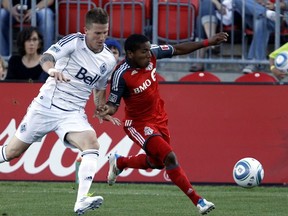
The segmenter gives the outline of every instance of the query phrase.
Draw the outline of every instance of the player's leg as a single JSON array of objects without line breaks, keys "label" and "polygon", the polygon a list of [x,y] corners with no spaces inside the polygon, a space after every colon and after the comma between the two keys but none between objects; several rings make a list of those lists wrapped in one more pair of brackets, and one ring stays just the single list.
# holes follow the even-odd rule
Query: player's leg
[{"label": "player's leg", "polygon": [[109,169],[107,179],[107,181],[110,186],[114,184],[116,181],[118,175],[126,168],[142,169],[146,169],[151,168],[148,162],[147,161],[147,155],[145,154],[131,155],[133,156],[125,157],[121,156],[115,153],[116,154],[110,154],[109,159]]},{"label": "player's leg", "polygon": [[14,135],[8,145],[6,145],[0,146],[0,163],[2,163],[6,161],[9,161],[20,156],[29,148],[30,144],[24,142],[19,139]]},{"label": "player's leg", "polygon": [[[145,151],[147,140],[154,136],[160,136],[160,133],[157,128],[150,124],[144,123],[135,124],[128,127],[126,123],[124,129],[126,133],[129,137],[136,144]],[[122,170],[126,168],[142,169],[146,169],[151,168],[151,165],[147,159],[147,155],[145,154],[140,154],[136,155],[132,155],[128,157],[117,157],[117,154],[116,156],[117,162],[115,159],[115,164],[118,169],[118,170]],[[110,159],[109,162],[111,161]]]},{"label": "player's leg", "polygon": [[179,187],[191,200],[196,206],[200,197],[193,188],[188,179],[184,171],[180,166],[178,163],[177,158],[170,145],[160,136],[154,136],[149,139],[146,146],[146,151],[148,155],[152,158],[149,158],[151,162],[150,163],[154,163],[156,167],[156,163],[161,163],[165,166],[166,170],[166,172],[173,183]]},{"label": "player's leg", "polygon": [[[168,143],[170,137],[164,135],[164,139],[162,136],[153,136],[146,140],[145,150],[147,154],[141,154],[134,156],[124,157],[116,155],[112,155],[109,159],[110,166],[108,176],[108,184],[112,186],[115,182],[117,177],[123,169],[128,168],[145,169],[150,168],[154,168],[161,169],[166,167],[166,172],[173,183],[181,189],[189,198],[194,204],[196,206],[202,199],[196,192],[193,188],[188,179],[183,169],[179,165],[176,156],[171,147]],[[140,143],[136,142],[138,145]]]},{"label": "player's leg", "polygon": [[[147,155],[145,154],[132,155],[128,157],[124,157],[117,154],[110,154],[109,159],[109,169],[107,179],[107,181],[109,185],[113,185],[116,181],[117,176],[121,173],[123,169],[127,168],[142,169],[146,169],[151,168],[151,167],[147,160]],[[141,148],[144,148],[145,144],[145,140],[149,138],[152,135],[145,136],[145,134],[140,131],[144,131],[144,127],[146,127],[146,124],[142,124],[135,126],[135,125],[127,127],[126,123],[124,129],[124,130],[131,140]],[[158,131],[154,130],[155,134]]]},{"label": "player's leg", "polygon": [[122,170],[126,168],[141,169],[146,169],[151,168],[147,160],[147,155],[145,154],[140,154],[136,155],[132,155],[128,157],[124,157],[120,156],[117,158],[117,168],[120,170]]},{"label": "player's leg", "polygon": [[51,131],[51,124],[48,122],[47,124],[47,116],[41,113],[43,107],[32,102],[28,109],[28,111],[22,120],[15,134],[7,145],[0,146],[0,163],[5,161],[9,161],[22,155],[30,146],[33,142],[40,141],[44,135]]},{"label": "player's leg", "polygon": [[198,207],[200,213],[205,214],[215,208],[214,204],[200,197],[192,186],[186,174],[182,168],[178,163],[176,155],[173,151],[170,145],[160,136],[150,137],[146,146],[146,150],[147,154],[151,155],[151,162],[154,158],[154,163],[158,162],[159,165],[164,162],[167,174],[173,183],[181,189],[185,194],[193,203],[194,205]]},{"label": "player's leg", "polygon": [[95,131],[91,130],[86,131],[78,132],[71,132],[66,135],[66,140],[69,144],[74,146],[78,148],[78,149],[82,151],[81,156],[81,162],[79,167],[78,176],[79,181],[77,197],[76,202],[74,207],[74,211],[79,215],[83,214],[86,210],[93,209],[100,207],[103,201],[103,197],[99,196],[89,196],[89,191],[95,175],[97,170],[97,166],[99,154],[99,144],[96,135]]}]

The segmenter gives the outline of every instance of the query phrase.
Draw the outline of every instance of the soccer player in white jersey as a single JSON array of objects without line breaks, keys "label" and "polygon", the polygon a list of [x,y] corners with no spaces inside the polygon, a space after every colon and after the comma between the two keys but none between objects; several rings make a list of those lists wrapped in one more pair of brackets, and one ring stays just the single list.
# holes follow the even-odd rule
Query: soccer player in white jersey
[{"label": "soccer player in white jersey", "polygon": [[[85,34],[79,33],[70,34],[64,37],[48,49],[43,55],[40,61],[42,67],[50,76],[40,90],[39,94],[32,102],[15,135],[8,144],[0,147],[0,163],[11,160],[18,157],[28,149],[32,143],[37,141],[50,132],[54,130],[66,146],[77,148],[81,151],[82,161],[78,172],[79,183],[77,197],[74,208],[74,212],[81,216],[86,210],[98,208],[102,203],[104,199],[100,196],[88,196],[89,190],[96,172],[99,153],[99,144],[94,130],[88,122],[84,109],[90,95],[94,90],[94,100],[96,107],[106,103],[106,91],[107,81],[111,74],[116,64],[116,60],[111,52],[104,43],[108,33],[109,25],[108,27],[109,19],[107,12],[100,8],[89,10],[86,15]],[[105,120],[111,121],[114,124],[120,124],[119,120],[108,115],[101,118],[97,115],[95,109],[95,115],[100,118],[100,121]]]}]

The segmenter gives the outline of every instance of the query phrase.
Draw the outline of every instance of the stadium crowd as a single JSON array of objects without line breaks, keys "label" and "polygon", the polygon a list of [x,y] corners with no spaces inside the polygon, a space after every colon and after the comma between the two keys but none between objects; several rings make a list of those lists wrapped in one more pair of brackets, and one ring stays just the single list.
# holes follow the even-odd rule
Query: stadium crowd
[{"label": "stadium crowd", "polygon": [[[251,73],[257,71],[264,71],[267,64],[268,66],[268,55],[271,50],[267,49],[269,44],[274,44],[275,36],[276,22],[280,22],[280,34],[285,36],[287,25],[287,18],[288,0],[271,1],[263,0],[187,0],[188,4],[193,4],[194,12],[196,14],[195,25],[191,39],[196,41],[203,40],[214,35],[218,32],[222,31],[226,31],[233,35],[232,31],[241,28],[241,33],[247,41],[240,40],[240,43],[247,43],[248,51],[242,53],[241,59],[249,63],[243,66],[242,73]],[[32,1],[15,0],[11,1],[7,0],[2,0],[0,10],[0,40],[0,55],[9,63],[19,52],[19,47],[14,34],[18,34],[22,29],[33,26],[33,16],[37,24],[37,31],[42,35],[43,39],[40,43],[43,43],[42,51],[46,51],[59,37],[59,30],[56,28],[63,28],[67,29],[67,26],[59,26],[57,13],[60,6],[73,4],[66,0],[36,0],[36,5],[32,5]],[[152,40],[153,34],[151,26],[153,22],[153,17],[151,17],[153,5],[156,1],[146,1],[142,4],[145,4],[145,33]],[[214,46],[210,48],[203,48],[197,52],[197,58],[202,59],[208,59],[212,56],[220,56],[223,50],[218,46]],[[5,79],[44,81],[45,77],[32,75],[27,77],[20,75],[15,75],[17,71],[11,72],[8,65],[8,74]],[[202,61],[198,62],[191,63],[190,72],[206,71],[207,64]],[[116,49],[119,53],[119,58],[123,54],[122,49],[124,35],[123,38],[114,38],[117,43]],[[112,1],[86,1],[91,2],[91,6],[102,4],[100,6],[108,10],[108,6]],[[159,4],[169,4],[169,1],[159,1]],[[175,1],[179,6],[183,6],[183,1]],[[79,5],[81,10],[87,11],[87,7]],[[233,38],[233,43],[238,43],[237,39]],[[10,23],[10,18],[12,18],[12,30]],[[111,37],[109,34],[109,39],[113,39],[113,33]],[[280,42],[283,44],[286,38]],[[30,65],[25,66],[30,69]],[[277,15],[276,11],[281,13]],[[74,12],[71,8],[71,13]],[[74,1],[74,8],[76,3]],[[82,30],[80,25],[80,32]],[[113,17],[113,11],[111,12]]]}]

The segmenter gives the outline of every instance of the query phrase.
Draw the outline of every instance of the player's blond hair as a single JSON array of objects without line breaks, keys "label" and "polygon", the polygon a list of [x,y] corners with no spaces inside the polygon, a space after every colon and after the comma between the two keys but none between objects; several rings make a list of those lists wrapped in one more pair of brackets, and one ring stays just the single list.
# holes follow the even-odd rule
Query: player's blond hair
[{"label": "player's blond hair", "polygon": [[109,21],[109,16],[107,12],[103,8],[97,7],[92,9],[87,12],[86,17],[85,23],[86,27],[87,28],[91,27],[93,23],[102,24],[107,24]]}]

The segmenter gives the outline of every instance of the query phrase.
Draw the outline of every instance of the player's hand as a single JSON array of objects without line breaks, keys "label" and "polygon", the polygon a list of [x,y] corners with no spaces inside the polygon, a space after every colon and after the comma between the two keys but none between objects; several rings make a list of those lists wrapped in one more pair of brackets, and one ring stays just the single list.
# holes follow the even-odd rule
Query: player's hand
[{"label": "player's hand", "polygon": [[54,77],[55,80],[57,81],[64,82],[62,81],[66,82],[69,82],[70,80],[70,79],[64,76],[63,73],[62,73],[58,71],[54,68],[50,68],[48,71],[49,76]]},{"label": "player's hand", "polygon": [[109,121],[113,124],[119,126],[121,125],[121,121],[117,118],[113,117],[110,115],[106,114],[105,116],[101,116],[99,115],[99,111],[95,111],[97,112],[93,115],[93,118],[97,117],[99,121],[100,125],[101,123],[102,125],[103,121]]},{"label": "player's hand", "polygon": [[[102,116],[100,121],[100,118],[99,117],[99,122],[102,123],[103,121],[103,120],[108,121],[109,121],[113,124],[117,126],[120,126],[121,125],[121,121],[117,118],[113,117],[109,115],[105,115],[103,118]],[[102,122],[101,121],[102,120]]]},{"label": "player's hand", "polygon": [[96,109],[94,114],[93,117],[97,117],[98,118],[100,123],[103,123],[103,120],[108,121],[109,121],[115,125],[119,126],[121,125],[121,121],[117,118],[115,118],[108,114],[110,111],[109,107],[106,103],[105,105],[101,105],[97,106],[97,109]]},{"label": "player's hand", "polygon": [[222,32],[215,34],[215,35],[208,39],[209,44],[210,46],[213,45],[218,45],[222,43],[227,41],[229,36],[228,33],[224,32]]},{"label": "player's hand", "polygon": [[105,104],[106,105],[99,105],[96,110],[96,113],[94,114],[101,116],[99,117],[103,117],[107,115],[110,115],[108,114],[110,110],[109,111],[109,106]]}]

